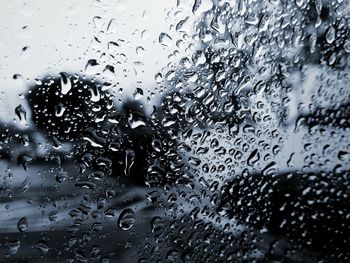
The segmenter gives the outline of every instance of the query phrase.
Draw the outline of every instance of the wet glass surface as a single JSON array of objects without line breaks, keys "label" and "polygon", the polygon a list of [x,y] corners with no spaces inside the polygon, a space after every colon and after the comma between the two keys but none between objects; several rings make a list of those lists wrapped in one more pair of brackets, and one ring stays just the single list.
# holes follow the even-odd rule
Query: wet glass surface
[{"label": "wet glass surface", "polygon": [[31,1],[18,0],[7,2],[0,10],[0,189],[0,262],[349,262],[350,228],[350,87],[350,2],[346,0],[231,0],[183,0],[171,1],[121,0]]}]

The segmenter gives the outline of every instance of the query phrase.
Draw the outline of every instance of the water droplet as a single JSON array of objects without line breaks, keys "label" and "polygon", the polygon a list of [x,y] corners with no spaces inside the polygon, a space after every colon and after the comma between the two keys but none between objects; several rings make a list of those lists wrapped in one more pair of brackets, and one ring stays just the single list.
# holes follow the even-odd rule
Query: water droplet
[{"label": "water droplet", "polygon": [[198,15],[199,15],[206,11],[210,10],[213,6],[213,2],[210,0],[195,0],[192,9],[193,14]]},{"label": "water droplet", "polygon": [[21,193],[27,192],[30,188],[31,182],[32,184],[32,179],[29,177],[27,177],[21,184],[20,188],[19,188],[18,192]]},{"label": "water droplet", "polygon": [[29,46],[24,46],[21,51],[21,57],[24,59],[28,59],[30,50]]},{"label": "water droplet", "polygon": [[160,217],[157,216],[155,217],[151,220],[151,226],[152,232],[156,232],[162,229],[164,222],[164,220]]},{"label": "water droplet", "polygon": [[60,78],[61,82],[60,81],[61,85],[61,93],[64,95],[66,95],[70,90],[72,86],[71,80],[69,74],[65,73],[66,72],[62,72],[60,73],[59,74]]},{"label": "water droplet", "polygon": [[67,172],[61,171],[60,170],[56,176],[56,181],[60,183],[61,183],[67,179],[68,177],[68,176]]},{"label": "water droplet", "polygon": [[100,16],[97,16],[93,17],[93,22],[96,29],[101,29],[103,24],[102,18]]},{"label": "water droplet", "polygon": [[158,83],[161,83],[162,79],[162,77],[163,77],[161,73],[157,73],[154,78],[156,79],[154,80]]},{"label": "water droplet", "polygon": [[346,161],[350,159],[349,156],[350,158],[350,154],[348,152],[344,151],[339,151],[337,156],[339,160],[344,161]]},{"label": "water droplet", "polygon": [[133,114],[130,114],[128,119],[129,127],[130,125],[131,129],[134,129],[141,126],[145,126],[147,124],[144,121],[144,120],[136,118]]},{"label": "water droplet", "polygon": [[141,36],[142,40],[146,40],[150,35],[150,34],[148,30],[144,30],[141,32]]},{"label": "water droplet", "polygon": [[23,76],[20,74],[14,74],[12,78],[15,80],[23,80]]},{"label": "water droplet", "polygon": [[20,121],[23,122],[21,121],[25,121],[27,120],[26,117],[26,111],[22,105],[21,104],[19,105],[15,108],[15,113]]},{"label": "water droplet", "polygon": [[20,247],[20,241],[18,240],[15,240],[11,241],[6,241],[5,243],[5,247],[6,245],[9,249],[10,254],[16,254],[18,251]]},{"label": "water droplet", "polygon": [[305,3],[304,0],[296,0],[296,4],[298,7],[302,7],[304,4]]},{"label": "water droplet", "polygon": [[132,209],[128,208],[124,210],[123,210],[120,215],[117,221],[118,226],[123,230],[128,230],[134,226],[135,222],[135,214]]},{"label": "water droplet", "polygon": [[100,101],[101,97],[101,95],[100,90],[95,86],[93,86],[89,88],[90,92],[91,92],[91,96],[90,99],[92,102],[96,102]]},{"label": "water droplet", "polygon": [[136,54],[141,57],[143,57],[144,53],[145,53],[145,49],[141,46],[138,46],[136,49]]},{"label": "water droplet", "polygon": [[66,109],[62,103],[59,103],[55,108],[55,116],[60,117],[62,117]]},{"label": "water droplet", "polygon": [[109,33],[113,33],[117,32],[117,22],[113,17],[113,20],[112,18],[108,24],[107,29],[108,34]]},{"label": "water droplet", "polygon": [[335,33],[336,35],[335,28],[332,26],[330,26],[327,31],[326,34],[326,39],[327,43],[329,43],[330,44],[334,42],[335,38]]},{"label": "water droplet", "polygon": [[189,17],[186,17],[186,18],[182,20],[176,25],[176,29],[177,31],[181,30],[186,23],[188,21]]},{"label": "water droplet", "polygon": [[107,47],[108,45],[108,49],[110,53],[115,53],[119,51],[119,47],[120,47],[118,43],[113,41],[109,41],[111,42],[108,42]]},{"label": "water droplet", "polygon": [[143,90],[140,88],[136,88],[136,89],[133,94],[134,98],[137,100],[141,99],[142,97],[143,99]]},{"label": "water droplet", "polygon": [[312,33],[309,39],[310,51],[312,53],[314,53],[316,49],[317,36],[314,32],[313,35]]},{"label": "water droplet", "polygon": [[159,43],[165,46],[171,46],[172,42],[172,38],[166,33],[162,32],[159,36]]},{"label": "water droplet", "polygon": [[47,254],[49,250],[49,248],[47,244],[44,240],[40,240],[42,241],[37,242],[35,246],[35,248],[41,252],[43,254]]},{"label": "water droplet", "polygon": [[107,78],[112,79],[115,77],[115,70],[114,66],[110,65],[106,65],[103,71],[103,75]]},{"label": "water droplet", "polygon": [[124,173],[127,177],[130,173],[130,170],[134,163],[135,159],[135,152],[133,150],[129,149],[127,149],[125,153],[125,164]]},{"label": "water droplet", "polygon": [[85,70],[87,74],[97,74],[99,71],[99,64],[96,59],[89,59],[85,67]]},{"label": "water droplet", "polygon": [[26,217],[23,217],[18,221],[17,226],[18,230],[21,232],[23,232],[27,230],[28,226],[28,222]]},{"label": "water droplet", "polygon": [[260,153],[259,155],[258,149],[256,149],[252,151],[247,160],[247,164],[250,166],[252,166],[258,162],[260,158]]}]

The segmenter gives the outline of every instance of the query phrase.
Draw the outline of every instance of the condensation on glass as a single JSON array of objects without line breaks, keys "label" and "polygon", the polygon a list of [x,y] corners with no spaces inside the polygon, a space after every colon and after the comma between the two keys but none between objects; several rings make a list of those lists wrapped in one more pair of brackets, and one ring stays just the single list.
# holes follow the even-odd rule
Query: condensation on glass
[{"label": "condensation on glass", "polygon": [[30,1],[18,0],[5,3],[0,11],[0,198],[0,262],[349,262],[350,230],[350,87],[350,2],[346,0],[229,0],[179,0],[175,1],[120,0]]}]

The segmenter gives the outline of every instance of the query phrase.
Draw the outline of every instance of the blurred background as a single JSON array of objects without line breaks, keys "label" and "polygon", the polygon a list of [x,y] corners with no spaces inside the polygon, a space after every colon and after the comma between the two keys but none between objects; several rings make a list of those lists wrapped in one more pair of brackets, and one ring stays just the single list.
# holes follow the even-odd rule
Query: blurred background
[{"label": "blurred background", "polygon": [[5,1],[0,11],[0,191],[0,262],[348,262],[350,237],[350,172],[349,100],[350,3],[338,0],[256,1],[191,0],[153,1],[146,0],[36,1]]}]

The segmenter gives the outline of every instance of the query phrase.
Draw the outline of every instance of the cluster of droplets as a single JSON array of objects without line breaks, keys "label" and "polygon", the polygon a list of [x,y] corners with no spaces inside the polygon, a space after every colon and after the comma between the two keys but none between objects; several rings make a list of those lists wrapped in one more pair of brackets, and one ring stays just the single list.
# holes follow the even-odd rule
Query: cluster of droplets
[{"label": "cluster of droplets", "polygon": [[[205,11],[198,13],[197,30],[191,37],[200,42],[191,55],[182,58],[176,67],[163,74],[163,81],[168,88],[168,93],[162,103],[163,123],[176,130],[185,130],[178,136],[180,153],[183,157],[188,176],[206,192],[214,191],[221,192],[222,196],[209,202],[218,209],[219,214],[258,227],[265,227],[273,234],[284,235],[295,245],[294,250],[299,246],[324,253],[331,257],[348,258],[342,252],[342,242],[346,239],[349,214],[346,203],[349,193],[346,156],[348,155],[349,139],[347,135],[349,93],[346,89],[347,73],[343,74],[341,70],[347,69],[349,64],[347,47],[349,29],[346,25],[349,18],[345,11],[350,7],[342,1],[303,1],[289,2],[271,1],[264,3],[257,1],[237,1],[229,2],[219,1],[213,5],[206,5],[207,1],[194,1],[192,12],[196,14],[202,4]],[[334,249],[328,247],[327,242],[319,242],[323,237],[335,243]],[[310,87],[310,83],[316,83],[316,88]],[[332,226],[332,219],[338,226]],[[201,206],[205,203],[203,196]]]},{"label": "cluster of droplets", "polygon": [[[143,88],[140,80],[132,93],[132,101],[125,102],[118,78],[130,79],[131,71],[138,79],[145,69],[141,59],[148,51],[142,44],[133,47],[139,59],[131,63],[126,51],[130,43],[123,39],[111,39],[118,28],[118,20],[95,16],[92,21],[96,32],[91,44],[97,55],[87,61],[83,77],[62,72],[56,77],[42,78],[27,94],[33,121],[38,130],[24,135],[5,127],[1,135],[1,156],[22,165],[27,171],[32,163],[38,162],[50,167],[40,175],[44,182],[40,186],[44,189],[55,191],[58,196],[27,201],[39,205],[48,225],[60,222],[59,214],[64,213],[67,236],[62,237],[68,262],[108,261],[109,244],[97,245],[96,240],[118,240],[117,245],[142,262],[154,261],[183,262],[294,260],[297,256],[310,261],[334,259],[346,261],[350,256],[344,249],[349,243],[348,223],[350,215],[347,201],[350,193],[349,162],[350,151],[349,130],[349,92],[347,88],[350,44],[346,1],[226,1],[194,0],[189,13],[180,14],[168,32],[160,32],[156,43],[170,51],[169,59],[182,56],[181,49],[188,53],[155,75],[156,91],[162,96],[149,115],[144,108],[144,99],[149,102],[155,93]],[[25,177],[18,190],[11,187],[12,176],[8,170],[4,180],[4,191],[10,199],[13,194],[25,194],[36,183]],[[36,226],[30,216],[20,216],[16,222],[17,231],[24,234]],[[55,245],[52,240],[41,238],[32,246],[43,255],[50,254]],[[16,120],[26,123],[28,116],[23,104],[15,108]],[[4,244],[11,254],[16,254],[21,244],[20,240],[9,240]],[[35,144],[47,145],[40,155],[30,154],[37,151]],[[12,149],[18,140],[26,151]],[[145,39],[148,31],[141,30],[134,33]],[[55,179],[54,189],[50,189],[50,177]],[[176,9],[169,12],[169,16],[176,14]]]}]

